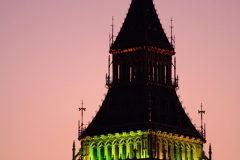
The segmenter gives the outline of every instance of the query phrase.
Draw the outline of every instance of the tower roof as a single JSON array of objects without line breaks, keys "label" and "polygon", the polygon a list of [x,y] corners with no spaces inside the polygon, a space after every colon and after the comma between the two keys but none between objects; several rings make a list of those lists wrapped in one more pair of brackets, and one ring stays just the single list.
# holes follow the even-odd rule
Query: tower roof
[{"label": "tower roof", "polygon": [[[137,51],[117,55],[118,57],[113,58],[113,71],[116,83],[116,87],[110,88],[100,109],[93,120],[82,134],[81,137],[100,135],[104,134],[125,132],[150,129],[152,130],[187,136],[191,138],[199,138],[204,141],[204,139],[196,129],[182,107],[174,88],[162,85],[171,82],[171,75],[172,55],[160,53],[157,53],[151,56],[151,51],[143,52],[135,50]],[[173,47],[168,40],[156,13],[152,0],[132,0],[130,8],[124,23],[119,34],[111,47],[112,50],[122,49],[141,46],[152,46],[166,50],[173,51]],[[142,53],[141,59],[142,63],[139,61],[135,61],[136,56],[128,56],[133,58],[132,63],[123,56],[133,54],[131,53],[137,54]],[[134,85],[129,85],[130,81],[134,83]],[[148,83],[151,79],[153,83]],[[161,85],[156,85],[158,81]],[[148,54],[150,56],[143,56]],[[157,67],[159,72],[157,72]]]},{"label": "tower roof", "polygon": [[122,49],[131,47],[135,47],[141,45],[150,45],[170,50],[170,51],[174,49],[173,48],[171,44],[170,44],[166,35],[159,20],[152,0],[132,0],[127,16],[119,33],[115,41],[111,47],[111,49]]},{"label": "tower roof", "polygon": [[100,109],[97,114],[93,120],[86,129],[81,136],[84,137],[112,133],[110,134],[125,132],[141,130],[146,130],[151,129],[157,131],[159,131],[186,136],[203,139],[203,138],[191,122],[189,118],[186,114],[178,98],[174,89],[159,86],[151,85],[136,85],[134,86],[129,86],[114,88],[109,89],[108,93]]}]

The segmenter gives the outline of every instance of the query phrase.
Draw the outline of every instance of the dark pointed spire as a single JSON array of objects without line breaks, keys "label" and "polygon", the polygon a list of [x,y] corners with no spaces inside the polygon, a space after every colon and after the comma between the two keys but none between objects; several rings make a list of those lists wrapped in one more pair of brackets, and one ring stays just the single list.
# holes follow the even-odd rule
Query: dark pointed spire
[{"label": "dark pointed spire", "polygon": [[121,29],[115,41],[111,47],[111,49],[122,49],[132,47],[137,47],[143,45],[149,45],[158,47],[173,51],[173,48],[168,39],[164,31],[157,14],[152,0],[132,0],[129,11]]}]

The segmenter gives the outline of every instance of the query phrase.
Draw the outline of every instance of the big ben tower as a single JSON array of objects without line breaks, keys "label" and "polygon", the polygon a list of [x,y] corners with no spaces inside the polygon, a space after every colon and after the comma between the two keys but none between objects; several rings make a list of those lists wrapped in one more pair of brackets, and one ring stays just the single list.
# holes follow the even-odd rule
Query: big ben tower
[{"label": "big ben tower", "polygon": [[128,13],[121,29],[116,39],[110,47],[112,74],[106,76],[106,84],[108,92],[97,114],[87,128],[79,134],[79,140],[81,144],[81,148],[79,152],[75,154],[75,143],[73,147],[73,160],[79,159],[86,160],[110,160],[143,159],[200,160],[207,159],[203,151],[203,145],[206,141],[204,131],[199,132],[195,127],[185,112],[180,102],[176,93],[178,86],[178,79],[176,75],[176,62],[173,58],[175,51],[172,43],[172,39],[169,41],[161,25],[152,0],[132,0]]}]

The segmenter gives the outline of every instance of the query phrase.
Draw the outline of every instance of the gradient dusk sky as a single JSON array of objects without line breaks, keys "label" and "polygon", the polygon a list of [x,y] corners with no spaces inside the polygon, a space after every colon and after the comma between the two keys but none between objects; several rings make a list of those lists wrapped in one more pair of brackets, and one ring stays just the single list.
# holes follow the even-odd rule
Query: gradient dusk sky
[{"label": "gradient dusk sky", "polygon": [[[107,71],[107,59],[109,47],[109,33],[111,33],[111,19],[113,15],[115,24],[114,33],[117,35],[127,13],[131,0],[0,0],[0,125],[1,129],[0,136],[0,160],[72,160],[72,146],[73,140],[77,141],[76,148],[80,146],[77,136],[78,121],[81,115],[77,108],[81,106],[82,99],[87,110],[84,114],[85,123],[90,122],[101,104],[107,91],[105,87],[105,75]],[[203,108],[206,112],[203,119],[206,124],[207,140],[204,149],[208,153],[208,144],[212,144],[213,160],[237,159],[240,148],[240,34],[240,0],[153,0],[166,35],[170,37],[170,19],[173,18],[173,32],[176,37],[177,74],[179,75],[179,88],[177,92],[184,106],[192,119],[193,124],[199,127],[201,123],[198,111],[202,102]]]}]

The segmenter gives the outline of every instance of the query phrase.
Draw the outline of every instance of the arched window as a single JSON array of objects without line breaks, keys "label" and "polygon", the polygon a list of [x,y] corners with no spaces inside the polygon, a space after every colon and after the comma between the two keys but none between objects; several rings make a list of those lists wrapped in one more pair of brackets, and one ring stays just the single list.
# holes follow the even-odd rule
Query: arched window
[{"label": "arched window", "polygon": [[117,143],[115,146],[115,153],[114,160],[119,160],[119,147]]},{"label": "arched window", "polygon": [[122,144],[122,152],[121,156],[122,160],[125,160],[126,158],[126,144],[124,144],[126,143]]},{"label": "arched window", "polygon": [[130,69],[129,73],[130,71],[130,79],[129,79],[131,83],[132,79],[132,67],[128,68]]},{"label": "arched window", "polygon": [[193,147],[191,147],[190,152],[190,160],[193,160]]},{"label": "arched window", "polygon": [[133,80],[135,81],[137,78],[137,66],[134,62],[134,66],[132,67],[134,67],[133,72]]},{"label": "arched window", "polygon": [[92,151],[92,155],[93,157],[92,156],[93,160],[97,160],[97,147],[93,147]]},{"label": "arched window", "polygon": [[[121,76],[120,72],[121,70],[120,69],[120,65],[118,65],[118,80],[121,80],[120,79],[120,74]],[[120,81],[118,81],[118,82],[119,82]]]},{"label": "arched window", "polygon": [[153,67],[153,76],[154,76],[153,80],[156,82],[157,82],[158,72],[157,64],[158,63],[154,62]]},{"label": "arched window", "polygon": [[102,146],[98,149],[100,150],[99,155],[99,160],[104,160],[104,146]]},{"label": "arched window", "polygon": [[160,159],[160,145],[161,144],[157,143],[156,150],[156,158],[159,159]]},{"label": "arched window", "polygon": [[183,148],[182,147],[178,148],[180,149],[180,159],[183,159]]},{"label": "arched window", "polygon": [[112,149],[111,145],[108,145],[107,148],[107,160],[111,160],[112,156]]},{"label": "arched window", "polygon": [[185,151],[185,159],[189,159],[188,152],[188,148],[186,144]]},{"label": "arched window", "polygon": [[170,159],[171,155],[171,146],[172,145],[168,144],[168,156]]},{"label": "arched window", "polygon": [[152,73],[152,79],[150,79],[154,81],[156,77],[155,76],[156,72],[155,71],[155,66],[153,64]]},{"label": "arched window", "polygon": [[162,62],[161,67],[161,82],[165,82],[165,66]]},{"label": "arched window", "polygon": [[137,154],[136,155],[137,159],[141,159],[141,143],[137,143]]},{"label": "arched window", "polygon": [[134,154],[133,150],[134,148],[133,147],[133,143],[129,144],[129,155],[130,157],[128,158],[133,159],[134,158]]},{"label": "arched window", "polygon": [[174,158],[177,158],[178,156],[177,151],[177,147],[178,146],[174,145]]}]

